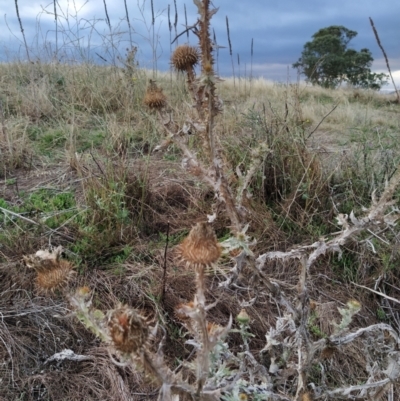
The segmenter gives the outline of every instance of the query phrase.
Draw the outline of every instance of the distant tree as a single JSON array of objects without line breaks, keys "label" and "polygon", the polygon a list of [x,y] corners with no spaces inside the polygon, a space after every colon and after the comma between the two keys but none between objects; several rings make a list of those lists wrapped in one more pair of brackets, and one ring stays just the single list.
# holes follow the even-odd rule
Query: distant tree
[{"label": "distant tree", "polygon": [[314,84],[329,88],[334,88],[338,86],[344,81],[356,87],[369,88],[378,90],[386,83],[387,75],[374,73],[370,69],[373,59],[371,52],[365,48],[358,51],[348,48],[348,44],[358,33],[348,29],[343,26],[330,26],[325,28],[321,29],[312,36],[313,40],[305,44],[302,54],[298,61],[292,65],[294,68],[298,68],[301,73],[305,75],[308,81]]}]

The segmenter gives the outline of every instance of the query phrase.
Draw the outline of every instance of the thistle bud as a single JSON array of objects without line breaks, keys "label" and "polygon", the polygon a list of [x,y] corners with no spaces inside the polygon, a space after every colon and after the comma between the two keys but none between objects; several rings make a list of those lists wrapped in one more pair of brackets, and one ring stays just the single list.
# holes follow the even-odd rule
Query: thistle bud
[{"label": "thistle bud", "polygon": [[348,305],[349,310],[356,313],[357,312],[361,309],[361,305],[359,301],[352,299],[347,302],[347,307]]},{"label": "thistle bud", "polygon": [[249,323],[250,319],[249,315],[248,314],[245,309],[242,309],[238,315],[237,314],[236,319],[239,323],[244,325]]}]

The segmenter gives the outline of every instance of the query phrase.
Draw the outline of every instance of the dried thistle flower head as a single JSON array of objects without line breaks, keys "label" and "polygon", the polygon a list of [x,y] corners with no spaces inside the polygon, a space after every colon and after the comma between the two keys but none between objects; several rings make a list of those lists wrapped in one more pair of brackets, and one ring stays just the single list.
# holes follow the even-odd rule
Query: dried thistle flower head
[{"label": "dried thistle flower head", "polygon": [[302,401],[312,401],[312,395],[308,392],[304,392],[306,393],[303,393],[301,400]]},{"label": "dried thistle flower head", "polygon": [[149,80],[149,84],[143,101],[145,105],[151,109],[158,110],[159,110],[166,106],[166,97],[163,92],[162,88],[159,88],[153,80]]},{"label": "dried thistle flower head", "polygon": [[35,253],[37,254],[22,256],[27,267],[32,268],[37,272],[36,280],[36,285],[39,291],[48,292],[52,292],[65,286],[75,273],[72,264],[66,260],[61,259],[62,247],[58,246],[52,253],[48,250],[40,250]]},{"label": "dried thistle flower head", "polygon": [[178,304],[175,308],[175,315],[179,320],[183,321],[187,321],[189,318],[190,314],[192,314],[194,310],[195,306],[194,302],[192,301],[191,301],[186,304]]},{"label": "dried thistle flower head", "polygon": [[113,345],[119,351],[125,353],[136,353],[146,345],[149,337],[149,327],[146,318],[133,309],[127,306],[123,306],[112,311],[108,320],[108,326]]},{"label": "dried thistle flower head", "polygon": [[186,45],[179,45],[175,50],[172,55],[171,60],[172,64],[176,70],[181,71],[186,71],[190,68],[192,68],[198,63],[199,59],[199,52],[197,48],[192,46]]},{"label": "dried thistle flower head", "polygon": [[219,334],[220,332],[224,331],[224,327],[221,326],[221,325],[211,322],[207,322],[207,332],[209,336],[215,336]]},{"label": "dried thistle flower head", "polygon": [[187,265],[197,267],[201,267],[208,266],[216,262],[219,258],[221,254],[221,247],[217,240],[214,230],[208,222],[198,222],[191,230],[189,234],[177,248],[178,253],[182,260],[186,262]]}]

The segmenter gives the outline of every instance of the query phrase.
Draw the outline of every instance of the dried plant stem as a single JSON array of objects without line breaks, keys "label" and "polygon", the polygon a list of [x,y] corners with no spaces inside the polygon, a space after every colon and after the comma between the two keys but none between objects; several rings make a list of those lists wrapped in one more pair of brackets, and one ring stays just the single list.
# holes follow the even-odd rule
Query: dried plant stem
[{"label": "dried plant stem", "polygon": [[315,127],[308,135],[306,139],[308,139],[316,132],[319,127],[328,116],[339,106],[340,102],[337,102],[328,113],[323,116],[323,117]]},{"label": "dried plant stem", "polygon": [[[199,18],[195,25],[186,29],[199,27],[193,31],[198,37],[201,56],[201,77],[197,81],[192,63],[181,69],[177,62],[178,70],[186,71],[189,93],[190,91],[198,116],[198,121],[189,123],[202,141],[206,162],[210,167],[206,168],[200,164],[195,155],[182,140],[181,134],[184,129],[179,130],[169,117],[166,123],[160,111],[160,118],[168,135],[166,139],[156,150],[164,149],[169,143],[173,142],[183,151],[185,159],[184,163],[189,171],[211,186],[221,201],[225,203],[226,211],[230,219],[232,232],[239,233],[243,229],[242,222],[243,217],[239,213],[232,190],[224,173],[225,163],[221,155],[216,138],[214,118],[221,112],[221,103],[216,93],[213,52],[215,45],[210,38],[210,20],[218,9],[210,9],[211,0],[195,1],[198,10]],[[172,58],[176,62],[180,61],[179,52],[179,46]]]},{"label": "dried plant stem", "polygon": [[153,78],[157,77],[156,76],[157,70],[157,59],[155,41],[155,20],[154,7],[153,0],[150,1],[151,6],[152,24],[152,44],[153,72]]},{"label": "dried plant stem", "polygon": [[166,283],[167,269],[167,253],[169,242],[169,232],[170,226],[168,221],[167,227],[166,238],[166,242],[164,252],[164,259],[163,270],[162,287],[161,300],[161,304],[164,300],[165,296]]},{"label": "dried plant stem", "polygon": [[[116,61],[116,57],[115,53],[116,49],[114,44],[114,40],[111,23],[108,12],[107,3],[106,5],[106,0],[103,0],[104,7],[106,19],[106,22],[109,28],[110,34],[110,38],[112,54],[112,62],[115,66]],[[100,58],[105,59],[99,55]]]},{"label": "dried plant stem", "polygon": [[[176,1],[177,0],[174,0],[174,9],[175,13],[174,24],[175,36],[177,36],[177,31],[178,15]],[[178,44],[178,38],[177,40],[177,46]]]},{"label": "dried plant stem", "polygon": [[[172,26],[170,12],[170,4],[168,4],[168,20],[169,36],[170,52],[172,55]],[[173,68],[171,63],[170,66],[170,82],[172,88],[172,72]]]},{"label": "dried plant stem", "polygon": [[228,41],[230,57],[231,57],[232,70],[234,82],[234,87],[235,85],[235,72],[233,58],[232,46],[230,36],[229,21],[227,15],[226,18],[226,22]]},{"label": "dried plant stem", "polygon": [[[1,99],[0,100],[0,109],[1,127],[1,132],[3,137],[2,140],[5,144],[7,141],[7,127],[6,127],[4,114],[3,103]],[[1,146],[1,142],[0,140],[0,144]]]},{"label": "dried plant stem", "polygon": [[216,50],[216,59],[217,71],[217,75],[219,75],[219,47],[217,43],[216,32],[215,34],[215,29],[213,29],[213,42],[215,46]]},{"label": "dried plant stem", "polygon": [[[184,9],[185,23],[186,28],[188,25],[187,14],[186,5],[184,2]],[[187,38],[189,42],[189,30],[186,30]]]},{"label": "dried plant stem", "polygon": [[395,82],[393,78],[387,55],[380,41],[380,39],[378,33],[376,29],[373,21],[371,17],[369,17],[370,23],[376,39],[377,43],[381,50],[385,59],[385,60],[389,74],[391,78],[396,93],[397,99],[397,101],[400,105],[400,93],[396,86]]},{"label": "dried plant stem", "polygon": [[[164,128],[168,134],[168,138],[166,139],[165,143],[156,148],[157,151],[165,147],[169,143],[174,142],[181,150],[185,158],[184,163],[189,172],[198,177],[205,183],[211,186],[225,204],[227,213],[231,222],[231,227],[234,232],[237,233],[241,231],[242,227],[241,219],[235,204],[234,198],[231,192],[228,182],[226,178],[220,169],[219,164],[221,163],[217,156],[215,158],[215,173],[206,168],[197,158],[196,156],[179,137],[180,133],[175,133],[171,131],[169,125],[172,123],[169,121],[164,124]],[[163,119],[161,112],[159,115],[161,122]]]},{"label": "dried plant stem", "polygon": [[18,0],[15,0],[15,4],[17,17],[19,22],[20,28],[23,38],[26,52],[28,61],[31,62],[30,53],[29,55],[29,50],[26,39],[23,27],[21,18],[20,17],[18,5]]},{"label": "dried plant stem", "polygon": [[251,44],[251,58],[250,75],[250,81],[252,80],[253,76],[253,58],[254,52],[253,54],[254,42],[252,37]]},{"label": "dried plant stem", "polygon": [[240,57],[239,53],[237,53],[237,57],[238,69],[238,75],[239,87],[240,87],[241,71],[240,61]]},{"label": "dried plant stem", "polygon": [[133,47],[132,34],[131,26],[129,16],[127,4],[127,2],[128,1],[124,0],[125,11],[126,17],[127,22],[129,31],[130,45],[131,49]]},{"label": "dried plant stem", "polygon": [[343,230],[331,239],[327,241],[323,240],[318,241],[313,244],[299,247],[286,252],[269,252],[260,256],[258,260],[262,261],[262,267],[265,263],[266,259],[290,259],[301,258],[308,253],[306,264],[308,269],[316,261],[318,257],[329,252],[340,252],[340,247],[346,244],[352,238],[368,228],[372,230],[379,224],[384,224],[389,226],[395,223],[399,217],[397,213],[391,212],[385,214],[386,209],[394,204],[393,197],[394,193],[400,182],[400,168],[392,177],[378,201],[373,193],[372,198],[372,204],[365,214],[363,218],[356,218],[352,212],[350,216],[341,214],[337,216],[339,224],[343,226]]},{"label": "dried plant stem", "polygon": [[[246,173],[247,174],[243,177],[240,175],[241,180],[239,186],[237,190],[236,202],[239,207],[243,206],[246,200],[247,193],[247,189],[251,182],[254,176],[258,171],[263,161],[266,156],[271,150],[263,143],[252,152],[252,162]],[[240,170],[238,167],[237,171],[241,175]]]},{"label": "dried plant stem", "polygon": [[58,55],[58,22],[57,9],[57,5],[56,0],[53,0],[54,11],[55,23],[55,40],[56,48],[55,57],[57,61]]},{"label": "dried plant stem", "polygon": [[110,32],[111,32],[111,25],[107,7],[106,0],[103,0],[104,7],[105,11],[106,18],[106,22],[109,28]]}]

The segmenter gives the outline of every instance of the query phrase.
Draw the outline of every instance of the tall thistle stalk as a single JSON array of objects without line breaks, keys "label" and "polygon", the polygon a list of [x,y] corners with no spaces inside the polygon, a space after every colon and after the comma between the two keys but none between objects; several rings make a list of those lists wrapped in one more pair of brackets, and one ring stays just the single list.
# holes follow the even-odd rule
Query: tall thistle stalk
[{"label": "tall thistle stalk", "polygon": [[[198,9],[198,19],[194,26],[193,32],[198,36],[199,43],[198,48],[186,45],[181,45],[176,48],[171,59],[171,63],[177,71],[185,73],[187,77],[187,85],[193,101],[193,106],[197,113],[197,119],[188,119],[184,126],[181,130],[169,115],[163,114],[163,108],[166,102],[159,99],[164,96],[161,90],[155,86],[154,82],[150,83],[144,102],[151,108],[157,110],[163,122],[167,135],[166,140],[155,149],[159,150],[165,149],[171,141],[181,148],[185,158],[186,168],[194,175],[198,177],[213,188],[220,202],[224,203],[226,212],[231,221],[231,228],[234,233],[240,233],[245,225],[245,217],[239,212],[245,209],[240,205],[246,198],[246,188],[241,186],[237,190],[241,193],[234,196],[235,189],[231,187],[227,178],[227,172],[231,170],[224,159],[223,150],[220,146],[215,126],[215,119],[222,111],[222,103],[217,94],[216,85],[218,81],[214,71],[214,60],[213,53],[216,47],[211,38],[210,20],[218,9],[211,9],[211,0],[193,0]],[[181,133],[188,129],[198,137],[201,143],[201,159],[196,154],[197,150],[191,150],[182,138]],[[244,180],[245,186],[249,185],[252,176],[257,169],[251,168],[250,176]],[[200,75],[196,76],[195,68],[196,64],[200,64]],[[261,160],[257,155],[255,165]]]}]

